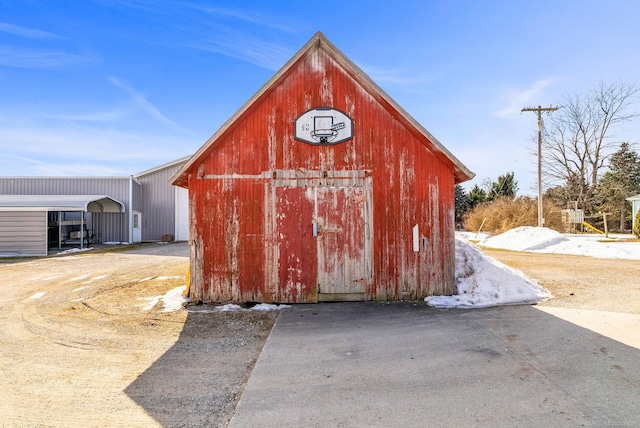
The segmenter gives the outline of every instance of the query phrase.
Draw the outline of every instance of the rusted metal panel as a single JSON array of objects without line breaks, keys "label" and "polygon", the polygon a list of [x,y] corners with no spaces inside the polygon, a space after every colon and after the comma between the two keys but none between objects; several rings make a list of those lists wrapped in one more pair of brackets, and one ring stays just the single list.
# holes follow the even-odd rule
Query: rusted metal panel
[{"label": "rusted metal panel", "polygon": [[[455,293],[453,209],[455,174],[461,174],[432,142],[383,96],[373,94],[358,75],[346,68],[342,60],[321,49],[310,51],[284,72],[215,136],[215,140],[189,167],[188,185],[191,203],[192,256],[198,259],[192,274],[195,300],[310,302],[318,300],[318,292],[362,297],[369,300],[418,299],[434,293]],[[303,113],[316,107],[331,107],[346,113],[353,121],[353,138],[335,145],[312,145],[294,139],[294,120]],[[417,224],[419,247],[415,252],[413,230]],[[314,222],[318,229],[314,237]]]}]

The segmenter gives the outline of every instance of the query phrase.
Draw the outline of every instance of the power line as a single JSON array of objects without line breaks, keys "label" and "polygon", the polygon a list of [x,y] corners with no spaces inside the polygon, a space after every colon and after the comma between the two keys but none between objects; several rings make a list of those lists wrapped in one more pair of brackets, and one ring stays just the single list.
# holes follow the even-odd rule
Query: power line
[{"label": "power line", "polygon": [[542,112],[546,112],[549,114],[554,111],[558,110],[559,107],[548,107],[544,108],[540,106],[536,107],[526,107],[521,110],[521,112],[530,111],[537,112],[538,120],[538,190],[538,227],[542,227],[544,223],[542,199],[542,165],[541,150],[543,122],[542,117]]}]

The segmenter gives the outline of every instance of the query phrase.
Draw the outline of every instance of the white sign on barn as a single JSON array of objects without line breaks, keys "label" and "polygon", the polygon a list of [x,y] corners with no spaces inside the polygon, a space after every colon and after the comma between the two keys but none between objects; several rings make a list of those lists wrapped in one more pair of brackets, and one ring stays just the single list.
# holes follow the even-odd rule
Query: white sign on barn
[{"label": "white sign on barn", "polygon": [[353,124],[351,118],[341,111],[331,108],[324,107],[312,109],[304,113],[295,120],[295,139],[316,145],[337,144],[353,138]]}]

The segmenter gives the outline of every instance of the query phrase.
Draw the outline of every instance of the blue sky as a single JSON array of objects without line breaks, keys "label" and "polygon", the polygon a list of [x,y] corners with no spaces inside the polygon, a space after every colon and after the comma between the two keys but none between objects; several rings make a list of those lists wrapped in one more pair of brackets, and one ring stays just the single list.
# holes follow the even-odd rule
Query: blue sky
[{"label": "blue sky", "polygon": [[[536,170],[532,139],[537,130],[535,113],[520,113],[521,107],[559,105],[565,95],[584,94],[602,82],[637,83],[640,66],[640,1],[571,1],[490,1],[282,1],[264,2],[179,0],[0,0],[0,175],[130,175],[193,153],[319,30],[339,48],[478,176],[465,187],[513,170],[522,194],[535,194]],[[640,126],[636,121],[617,131],[617,138],[635,143],[640,136]]]}]

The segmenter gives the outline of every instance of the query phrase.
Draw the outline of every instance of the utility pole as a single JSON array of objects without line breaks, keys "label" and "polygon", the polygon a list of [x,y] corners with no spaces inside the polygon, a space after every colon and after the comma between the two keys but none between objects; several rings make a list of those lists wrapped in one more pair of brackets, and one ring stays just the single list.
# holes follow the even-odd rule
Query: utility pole
[{"label": "utility pole", "polygon": [[537,112],[538,120],[538,162],[537,166],[538,172],[538,177],[537,181],[538,189],[538,227],[542,227],[544,223],[543,213],[542,194],[542,160],[541,153],[542,133],[543,127],[542,112],[546,112],[549,114],[554,111],[558,110],[558,107],[553,107],[543,108],[540,106],[536,107],[527,107],[522,109],[521,112],[530,111]]}]

